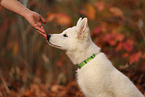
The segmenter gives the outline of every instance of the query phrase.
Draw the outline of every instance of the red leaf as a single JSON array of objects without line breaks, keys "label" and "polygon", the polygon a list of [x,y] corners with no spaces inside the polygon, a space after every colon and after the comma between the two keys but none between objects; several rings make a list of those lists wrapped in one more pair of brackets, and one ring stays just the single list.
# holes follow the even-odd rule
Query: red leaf
[{"label": "red leaf", "polygon": [[55,13],[48,13],[46,19],[49,23],[50,22],[53,21],[56,15]]},{"label": "red leaf", "polygon": [[96,16],[96,11],[94,7],[90,4],[87,4],[83,7],[87,10],[82,9],[84,10],[80,10],[80,13],[86,16],[91,20],[94,20]]},{"label": "red leaf", "polygon": [[106,35],[105,39],[106,39],[108,43],[112,46],[116,45],[117,42],[114,38],[114,34],[111,33],[111,34]]},{"label": "red leaf", "polygon": [[56,16],[56,22],[61,25],[65,26],[69,26],[72,22],[72,21],[71,17],[66,14],[62,13],[57,13]]},{"label": "red leaf", "polygon": [[101,28],[100,27],[96,27],[94,30],[94,34],[99,34],[101,32]]},{"label": "red leaf", "polygon": [[115,40],[120,41],[122,41],[124,39],[124,35],[122,34],[115,34]]},{"label": "red leaf", "polygon": [[102,22],[101,25],[101,29],[103,33],[107,33],[108,31],[107,24],[104,22]]},{"label": "red leaf", "polygon": [[129,53],[125,53],[121,56],[124,58],[129,56]]},{"label": "red leaf", "polygon": [[130,60],[130,64],[134,63],[139,61],[139,60],[142,55],[141,51],[138,51],[138,52],[131,55],[129,59]]},{"label": "red leaf", "polygon": [[145,58],[145,52],[142,57],[144,60]]},{"label": "red leaf", "polygon": [[117,45],[116,50],[117,51],[118,51],[122,50],[123,46],[123,43],[121,42]]},{"label": "red leaf", "polygon": [[133,41],[132,41],[128,39],[127,41],[123,43],[123,46],[126,51],[131,52],[133,48]]},{"label": "red leaf", "polygon": [[111,13],[115,16],[119,17],[123,17],[123,13],[122,10],[116,7],[110,7],[109,9]]},{"label": "red leaf", "polygon": [[36,75],[39,76],[41,75],[41,70],[39,69],[38,68],[35,72]]},{"label": "red leaf", "polygon": [[60,61],[59,61],[55,64],[59,67],[62,67],[63,63]]},{"label": "red leaf", "polygon": [[69,26],[72,22],[72,21],[71,17],[64,13],[48,13],[47,16],[46,20],[49,22],[54,21],[52,20],[57,20],[55,22],[59,24],[60,25],[65,26]]},{"label": "red leaf", "polygon": [[95,3],[95,6],[99,11],[103,11],[105,9],[105,5],[106,5],[103,1],[99,1]]}]

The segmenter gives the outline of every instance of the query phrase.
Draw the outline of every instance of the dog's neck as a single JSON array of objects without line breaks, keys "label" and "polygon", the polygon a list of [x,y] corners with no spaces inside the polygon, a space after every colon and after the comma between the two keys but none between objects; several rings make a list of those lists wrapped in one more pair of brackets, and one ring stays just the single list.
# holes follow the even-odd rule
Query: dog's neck
[{"label": "dog's neck", "polygon": [[77,49],[73,51],[67,51],[66,53],[67,55],[73,63],[73,64],[77,65],[75,64],[79,64],[84,61],[88,58],[94,54],[98,54],[100,52],[100,48],[97,46],[92,42],[86,47],[88,48],[84,48],[77,50],[79,49]]}]

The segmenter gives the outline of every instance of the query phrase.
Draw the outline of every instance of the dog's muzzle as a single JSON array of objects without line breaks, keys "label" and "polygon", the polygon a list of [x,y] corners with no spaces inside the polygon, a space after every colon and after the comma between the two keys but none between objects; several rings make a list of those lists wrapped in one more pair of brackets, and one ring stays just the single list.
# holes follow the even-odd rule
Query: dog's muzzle
[{"label": "dog's muzzle", "polygon": [[50,34],[47,34],[47,41],[49,41],[51,36]]}]

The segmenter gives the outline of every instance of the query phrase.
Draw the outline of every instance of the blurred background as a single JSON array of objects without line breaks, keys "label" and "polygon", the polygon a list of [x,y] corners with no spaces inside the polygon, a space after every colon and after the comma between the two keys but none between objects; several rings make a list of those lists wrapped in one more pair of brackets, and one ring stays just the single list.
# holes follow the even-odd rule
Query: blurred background
[{"label": "blurred background", "polygon": [[[145,94],[145,24],[144,26],[145,18],[145,0],[19,0],[30,9],[39,13],[47,20],[47,24],[43,25],[45,30],[47,34],[60,33],[67,28],[76,25],[77,20],[81,17],[86,17],[88,18],[91,36],[93,40],[101,49],[108,57],[112,62],[114,66],[130,78],[142,93]],[[18,15],[5,9],[0,6],[0,97],[84,97],[84,96],[78,87],[76,81],[75,72],[77,68],[69,59],[66,55],[64,51],[51,47],[47,43],[43,36],[34,30],[25,19]]]}]

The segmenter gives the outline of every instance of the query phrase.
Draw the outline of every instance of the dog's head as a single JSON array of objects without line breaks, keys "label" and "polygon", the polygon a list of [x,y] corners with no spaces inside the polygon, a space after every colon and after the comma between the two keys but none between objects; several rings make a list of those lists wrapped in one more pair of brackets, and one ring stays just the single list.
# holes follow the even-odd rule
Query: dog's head
[{"label": "dog's head", "polygon": [[63,31],[62,33],[58,34],[48,34],[47,36],[47,40],[50,45],[54,47],[68,51],[72,51],[76,49],[83,48],[85,49],[89,44],[90,39],[89,30],[88,24],[87,22],[87,18],[82,19],[81,17],[78,21],[76,26],[69,28]]}]

